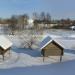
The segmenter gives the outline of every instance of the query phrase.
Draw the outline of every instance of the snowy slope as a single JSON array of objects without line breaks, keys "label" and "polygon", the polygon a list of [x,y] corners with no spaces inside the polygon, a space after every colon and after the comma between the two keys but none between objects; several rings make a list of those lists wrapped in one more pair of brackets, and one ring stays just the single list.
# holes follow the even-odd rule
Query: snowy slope
[{"label": "snowy slope", "polygon": [[14,68],[8,69],[0,69],[0,74],[3,75],[75,75],[75,60],[70,61],[61,63],[58,63],[46,65],[37,66],[25,67]]},{"label": "snowy slope", "polygon": [[[10,56],[7,54],[5,55],[5,60],[3,61],[0,59],[0,69],[16,68],[16,67],[28,67],[29,66],[31,67],[32,66],[48,65],[48,64],[59,63],[60,62],[60,57],[59,56],[50,56],[50,57],[45,57],[45,61],[43,62],[43,57],[41,57],[40,52],[34,50],[26,50],[26,49],[23,49],[23,50],[22,49],[17,49],[17,50],[20,50],[19,52],[18,51],[13,51],[12,49],[10,53],[11,53]],[[67,61],[75,60],[75,55],[73,54],[65,53],[62,60],[62,62],[67,62]],[[25,51],[24,50],[25,50]],[[23,53],[22,52],[23,52]],[[37,56],[36,56],[37,55]]]},{"label": "snowy slope", "polygon": [[[38,54],[40,53],[34,50],[17,49],[17,50],[12,49],[11,51],[11,55],[10,57],[6,55],[6,57],[4,61],[0,61],[0,74],[3,75],[75,75],[75,56],[74,54],[66,53],[64,54],[63,59],[61,63],[59,61],[59,57],[51,57],[51,56],[47,58],[46,57],[44,62],[43,63],[43,58]],[[22,42],[21,39],[19,38],[17,37],[19,36],[8,36],[8,37],[13,43],[16,47],[20,47],[21,45],[20,41],[21,42]],[[70,48],[72,48],[70,47],[75,45],[75,40],[71,38],[71,39],[62,38],[62,39],[66,44],[67,42]],[[70,40],[71,40],[69,44],[68,41]],[[21,40],[17,40],[19,39],[20,39]],[[60,38],[59,40],[61,40]]]}]

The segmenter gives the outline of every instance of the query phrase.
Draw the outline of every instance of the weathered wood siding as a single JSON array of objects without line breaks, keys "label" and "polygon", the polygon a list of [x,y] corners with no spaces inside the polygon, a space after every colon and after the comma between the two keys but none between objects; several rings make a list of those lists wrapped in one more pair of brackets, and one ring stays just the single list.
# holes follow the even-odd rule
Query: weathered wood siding
[{"label": "weathered wood siding", "polygon": [[63,48],[62,48],[58,45],[55,43],[53,42],[47,45],[47,46],[42,49],[43,56],[58,56],[63,55]]}]

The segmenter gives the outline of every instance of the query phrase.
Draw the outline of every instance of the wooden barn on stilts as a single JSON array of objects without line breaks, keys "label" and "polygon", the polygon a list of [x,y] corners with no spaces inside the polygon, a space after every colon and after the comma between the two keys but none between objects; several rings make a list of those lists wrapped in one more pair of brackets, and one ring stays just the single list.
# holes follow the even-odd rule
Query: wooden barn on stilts
[{"label": "wooden barn on stilts", "polygon": [[44,57],[53,56],[59,56],[60,58],[60,63],[62,61],[62,57],[64,53],[64,49],[59,43],[54,40],[49,36],[47,36],[47,38],[46,36],[40,44],[41,53],[43,57],[43,61],[44,61]]},{"label": "wooden barn on stilts", "polygon": [[2,55],[4,61],[4,56],[7,51],[11,52],[10,51],[10,47],[11,49],[12,44],[6,37],[1,35],[0,38],[0,55]]}]

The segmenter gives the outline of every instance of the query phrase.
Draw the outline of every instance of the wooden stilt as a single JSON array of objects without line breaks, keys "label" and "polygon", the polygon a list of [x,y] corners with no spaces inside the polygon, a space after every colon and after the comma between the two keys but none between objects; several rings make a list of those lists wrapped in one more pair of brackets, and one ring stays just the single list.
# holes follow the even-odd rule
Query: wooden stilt
[{"label": "wooden stilt", "polygon": [[62,54],[60,57],[60,63],[62,60]]},{"label": "wooden stilt", "polygon": [[2,55],[3,57],[3,62],[4,60],[4,54]]},{"label": "wooden stilt", "polygon": [[10,48],[9,50],[9,57],[10,55]]},{"label": "wooden stilt", "polygon": [[44,55],[43,57],[43,63],[44,61]]}]

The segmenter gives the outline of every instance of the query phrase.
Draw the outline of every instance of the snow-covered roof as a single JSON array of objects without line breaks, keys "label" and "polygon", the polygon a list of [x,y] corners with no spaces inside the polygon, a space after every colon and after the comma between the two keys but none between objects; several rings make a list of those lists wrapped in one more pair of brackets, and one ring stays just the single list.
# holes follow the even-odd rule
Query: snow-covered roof
[{"label": "snow-covered roof", "polygon": [[42,49],[43,48],[51,42],[52,42],[52,38],[50,36],[46,36],[48,37],[45,37],[41,43],[40,42],[39,48]]},{"label": "snow-covered roof", "polygon": [[75,39],[71,39],[70,37],[70,39],[68,38],[64,39],[66,38],[61,38],[57,39],[54,39],[54,41],[55,41],[59,44],[65,49],[75,49]]},{"label": "snow-covered roof", "polygon": [[54,41],[59,44],[62,48],[66,48],[62,40],[55,39],[53,38],[48,35],[48,36],[45,37],[42,41],[39,46],[40,49],[42,49],[46,46],[53,41]]},{"label": "snow-covered roof", "polygon": [[6,49],[12,46],[12,44],[5,36],[1,35],[0,36],[0,45],[3,49],[7,50]]}]

